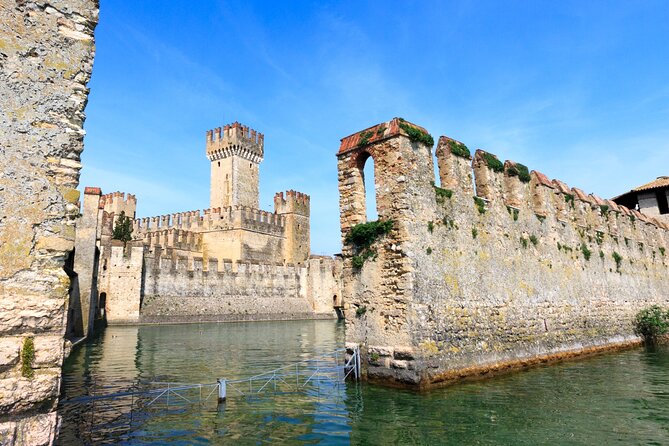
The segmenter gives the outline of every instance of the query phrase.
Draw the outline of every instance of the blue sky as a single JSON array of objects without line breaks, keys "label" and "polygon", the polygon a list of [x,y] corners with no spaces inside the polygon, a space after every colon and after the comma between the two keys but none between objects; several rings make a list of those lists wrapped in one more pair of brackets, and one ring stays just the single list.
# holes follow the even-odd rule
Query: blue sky
[{"label": "blue sky", "polygon": [[265,133],[265,159],[261,167],[261,208],[273,210],[273,193],[293,188],[311,195],[313,253],[331,254],[340,251],[336,157],[340,138],[397,115],[427,128],[434,136],[447,135],[464,142],[471,148],[482,148],[606,198],[616,195],[669,172],[669,4],[665,1],[543,1],[378,2],[344,1],[296,2],[150,1],[102,0],[96,37],[97,49],[88,106],[81,186],[101,186],[104,193],[119,190],[137,194],[140,217],[209,207],[209,163],[204,155],[205,131],[236,120]]}]

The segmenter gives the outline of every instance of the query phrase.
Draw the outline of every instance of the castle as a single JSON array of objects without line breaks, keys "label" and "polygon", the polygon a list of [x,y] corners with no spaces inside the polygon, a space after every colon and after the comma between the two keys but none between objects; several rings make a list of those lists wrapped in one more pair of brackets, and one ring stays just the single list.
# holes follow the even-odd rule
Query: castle
[{"label": "castle", "polygon": [[[211,168],[210,209],[190,211],[152,217],[136,218],[137,199],[134,195],[118,192],[102,195],[100,188],[88,187],[85,191],[72,268],[78,275],[77,288],[71,300],[68,331],[71,336],[84,336],[92,329],[94,320],[104,318],[107,323],[168,322],[326,317],[334,316],[333,298],[337,293],[333,258],[310,255],[310,196],[292,190],[274,195],[274,212],[259,210],[259,167],[264,155],[264,135],[237,122],[206,132],[206,154]],[[112,239],[113,228],[121,212],[132,219],[132,240],[124,247],[122,242]]]}]

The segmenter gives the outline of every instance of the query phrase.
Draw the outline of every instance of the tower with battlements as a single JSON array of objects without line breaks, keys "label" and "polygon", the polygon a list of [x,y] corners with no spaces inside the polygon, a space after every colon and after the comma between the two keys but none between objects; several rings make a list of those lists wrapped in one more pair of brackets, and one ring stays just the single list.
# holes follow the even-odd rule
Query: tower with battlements
[{"label": "tower with battlements", "polygon": [[236,122],[231,124],[208,131],[206,137],[206,154],[211,163],[210,208],[223,208],[236,205],[245,206],[255,209],[259,209],[259,164],[263,161],[264,149],[264,135]]}]

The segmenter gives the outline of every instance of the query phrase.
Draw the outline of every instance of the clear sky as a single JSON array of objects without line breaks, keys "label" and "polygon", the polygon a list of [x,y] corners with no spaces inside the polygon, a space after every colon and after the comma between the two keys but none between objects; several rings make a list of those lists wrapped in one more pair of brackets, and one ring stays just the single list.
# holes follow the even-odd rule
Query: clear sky
[{"label": "clear sky", "polygon": [[102,0],[96,38],[97,48],[87,115],[81,186],[101,186],[104,193],[119,190],[138,195],[138,216],[148,216],[209,207],[209,164],[205,154],[205,131],[237,120],[265,134],[265,159],[261,166],[260,199],[262,209],[273,210],[273,193],[293,188],[311,195],[312,252],[327,255],[340,251],[336,154],[340,138],[397,115],[427,128],[436,137],[446,135],[497,154],[500,159],[512,159],[589,192],[608,198],[669,172],[669,3],[665,1],[382,1],[292,1],[136,0]]}]

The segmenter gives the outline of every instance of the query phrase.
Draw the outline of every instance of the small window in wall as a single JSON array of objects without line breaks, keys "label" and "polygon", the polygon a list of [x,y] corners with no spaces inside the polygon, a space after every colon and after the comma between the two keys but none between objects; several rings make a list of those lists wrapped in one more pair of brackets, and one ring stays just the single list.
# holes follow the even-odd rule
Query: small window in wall
[{"label": "small window in wall", "polygon": [[249,163],[249,168],[252,168],[252,163]]},{"label": "small window in wall", "polygon": [[665,190],[660,190],[656,191],[656,196],[658,204],[659,212],[661,214],[668,214],[669,212],[669,204],[667,198],[667,191]]}]

